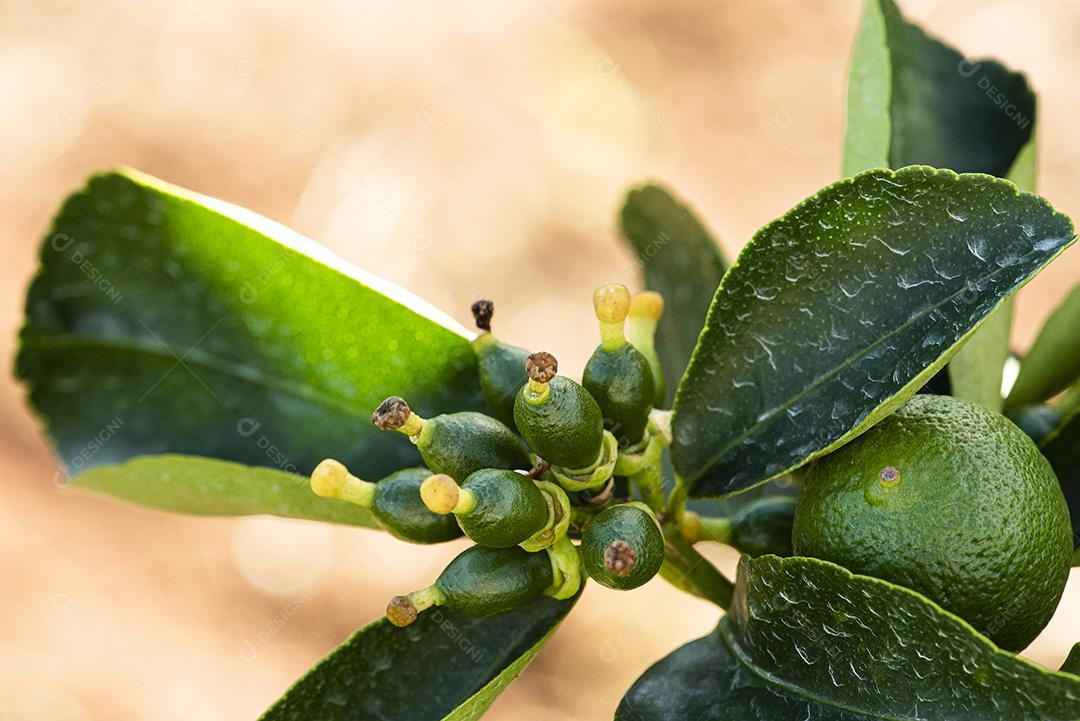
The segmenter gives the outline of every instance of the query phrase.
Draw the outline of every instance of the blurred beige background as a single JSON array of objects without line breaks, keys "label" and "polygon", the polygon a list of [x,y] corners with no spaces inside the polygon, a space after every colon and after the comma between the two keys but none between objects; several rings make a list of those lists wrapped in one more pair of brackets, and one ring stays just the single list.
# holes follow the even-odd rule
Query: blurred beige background
[{"label": "blurred beige background", "polygon": [[[356,263],[416,291],[468,324],[468,302],[481,295],[498,300],[497,332],[518,344],[551,348],[576,373],[595,342],[589,299],[593,286],[612,279],[636,283],[634,264],[612,234],[616,203],[624,186],[650,176],[662,178],[696,205],[733,255],[758,227],[839,175],[845,69],[859,10],[856,0],[706,2],[693,0],[358,3],[341,0],[299,4],[204,0],[107,0],[100,2],[7,0],[0,11],[0,168],[5,177],[0,248],[0,353],[9,369],[26,286],[34,270],[36,246],[61,198],[95,170],[118,162],[251,208],[304,232]],[[390,595],[427,584],[459,548],[411,548],[376,533],[267,519],[214,520],[174,517],[56,488],[54,462],[19,388],[6,372],[0,379],[0,449],[6,469],[0,499],[0,719],[211,721],[256,718],[303,670],[381,610]],[[656,581],[630,595],[593,587],[544,653],[494,706],[491,719],[609,719],[623,690],[649,663],[714,626],[717,611]],[[1060,209],[1080,217],[1080,139],[1077,135],[1080,6],[1053,2],[907,0],[906,12],[972,55],[993,54],[1028,72],[1040,94],[1041,190]],[[1024,348],[1048,312],[1080,275],[1080,250],[1073,249],[1022,293],[1015,342]],[[1080,579],[1075,574],[1058,617],[1027,655],[1056,666],[1080,635]],[[730,571],[734,556],[716,553]]]}]

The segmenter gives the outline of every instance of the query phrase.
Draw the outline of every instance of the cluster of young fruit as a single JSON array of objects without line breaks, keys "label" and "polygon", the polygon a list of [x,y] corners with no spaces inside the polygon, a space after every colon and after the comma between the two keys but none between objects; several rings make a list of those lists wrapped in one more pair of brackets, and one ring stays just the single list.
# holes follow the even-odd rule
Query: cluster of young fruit
[{"label": "cluster of young fruit", "polygon": [[501,341],[491,334],[492,303],[481,299],[471,308],[481,334],[473,341],[478,358],[480,383],[491,413],[463,412],[421,418],[398,396],[387,398],[372,415],[377,428],[405,433],[417,448],[426,467],[401,470],[375,483],[356,478],[337,460],[324,460],[313,472],[310,483],[315,494],[368,507],[382,526],[401,540],[435,544],[465,535],[476,544],[454,558],[431,586],[390,600],[386,617],[397,626],[410,625],[424,609],[440,604],[470,615],[488,615],[516,608],[544,593],[562,600],[578,593],[584,572],[608,588],[633,589],[653,578],[664,560],[662,450],[671,442],[666,413],[653,411],[665,398],[662,370],[654,348],[655,328],[664,308],[661,296],[651,291],[632,296],[625,286],[614,284],[599,287],[593,298],[602,340],[585,367],[581,384],[557,373],[557,360],[547,352],[532,353]]}]

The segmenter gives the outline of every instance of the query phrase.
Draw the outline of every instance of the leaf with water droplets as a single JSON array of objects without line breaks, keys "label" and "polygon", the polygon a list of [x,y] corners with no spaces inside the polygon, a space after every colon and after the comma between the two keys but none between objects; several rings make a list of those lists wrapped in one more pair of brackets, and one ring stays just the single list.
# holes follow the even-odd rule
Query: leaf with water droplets
[{"label": "leaf with water droplets", "polygon": [[[887,415],[925,383],[989,314],[1076,239],[1071,222],[1040,197],[1018,191],[1010,182],[985,176],[914,166],[897,171],[876,170],[830,185],[757,233],[745,248],[717,291],[703,332],[677,393],[673,421],[672,461],[694,496],[718,496],[737,492],[779,476],[841,445]],[[787,281],[782,269],[793,260],[807,269],[805,279]],[[819,218],[835,218],[834,230],[822,231]],[[760,299],[757,288],[775,288],[769,300]],[[954,219],[961,208],[966,220]]]},{"label": "leaf with water droplets", "polygon": [[414,297],[339,260],[320,246],[247,210],[191,193],[128,169],[99,175],[65,201],[40,249],[41,268],[29,291],[16,370],[71,472],[144,454],[189,453],[306,473],[325,456],[339,457],[361,476],[377,478],[419,460],[405,436],[377,431],[370,422],[371,412],[386,395],[403,394],[421,414],[481,407],[475,357],[463,329]]},{"label": "leaf with water droplets", "polygon": [[668,402],[673,398],[675,388],[686,366],[704,322],[711,298],[728,266],[717,243],[692,210],[659,184],[645,184],[628,192],[620,213],[620,230],[635,252],[643,274],[646,287],[664,295],[666,308],[657,328],[656,349],[665,373]]},{"label": "leaf with water droplets", "polygon": [[[922,164],[965,172],[984,172],[1011,179],[1024,191],[1035,191],[1036,98],[1025,77],[992,60],[971,60],[904,19],[893,0],[867,0],[856,40],[848,88],[844,167],[846,176],[873,167],[899,168],[911,164]],[[1000,411],[1003,368],[1009,353],[1012,302],[1005,302],[966,343],[947,368],[952,394]],[[953,216],[962,220],[962,211]]]},{"label": "leaf with water droplets", "polygon": [[767,556],[741,560],[732,609],[711,635],[682,647],[650,668],[629,690],[616,712],[616,721],[779,721],[873,721],[887,719],[1075,721],[1080,715],[1080,677],[1045,669],[999,649],[961,620],[919,594],[875,578],[853,575],[839,566],[810,558]]},{"label": "leaf with water droplets", "polygon": [[561,601],[541,597],[523,608],[486,618],[470,617],[438,606],[423,612],[413,624],[405,628],[394,627],[384,618],[366,626],[311,669],[268,710],[260,721],[472,721],[480,717],[545,644],[579,597]]}]

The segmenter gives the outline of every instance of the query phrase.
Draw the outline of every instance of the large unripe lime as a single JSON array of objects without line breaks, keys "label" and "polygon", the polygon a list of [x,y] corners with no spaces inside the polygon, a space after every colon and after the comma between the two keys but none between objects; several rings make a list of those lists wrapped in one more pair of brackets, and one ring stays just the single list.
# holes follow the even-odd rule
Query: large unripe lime
[{"label": "large unripe lime", "polygon": [[962,618],[1007,650],[1021,650],[1040,633],[1055,611],[1068,578],[1073,539],[1068,509],[1055,473],[1030,438],[1002,416],[980,406],[945,396],[919,395],[862,436],[810,465],[795,516],[792,541],[796,554],[829,560],[860,574],[878,577],[916,590]]}]

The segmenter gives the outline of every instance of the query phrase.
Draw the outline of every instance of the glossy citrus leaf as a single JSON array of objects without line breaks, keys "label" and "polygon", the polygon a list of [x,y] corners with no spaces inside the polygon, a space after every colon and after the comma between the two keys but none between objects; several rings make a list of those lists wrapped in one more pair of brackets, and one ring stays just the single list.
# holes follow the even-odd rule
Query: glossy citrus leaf
[{"label": "glossy citrus leaf", "polygon": [[1016,407],[1048,399],[1076,382],[1080,377],[1080,284],[1071,289],[1063,302],[1048,318],[1027,355],[1022,360],[1019,372],[1007,400],[1008,407]]},{"label": "glossy citrus leaf", "polygon": [[1018,155],[1034,136],[1036,99],[1024,76],[993,60],[967,59],[958,51],[932,37],[903,17],[893,0],[866,0],[854,47],[849,78],[843,172],[847,176],[872,168],[928,164],[963,172],[979,172],[1004,177],[1012,171]]},{"label": "glossy citrus leaf", "polygon": [[890,413],[930,378],[990,313],[1076,239],[1071,222],[1040,197],[1020,192],[1009,181],[914,166],[897,171],[873,170],[828,186],[755,234],[721,284],[674,404],[672,460],[694,496],[716,496],[737,492],[779,476],[839,446]]},{"label": "glossy citrus leaf", "polygon": [[[1004,369],[1011,354],[1010,344],[1015,298],[1009,298],[985,320],[976,333],[969,338],[947,366],[952,395],[979,403],[995,411],[1000,411],[1004,404],[1002,393]],[[1031,138],[1018,154],[1008,177],[1021,191],[1034,192],[1036,188],[1036,140],[1033,129]]]},{"label": "glossy citrus leaf", "polygon": [[562,602],[544,596],[521,609],[485,618],[470,617],[439,607],[423,612],[413,624],[405,628],[394,627],[384,618],[367,625],[315,666],[264,714],[261,721],[470,721],[479,718],[505,688],[533,658],[576,602],[577,597]]},{"label": "glossy citrus leaf", "polygon": [[780,720],[849,721],[911,720],[962,721],[989,719],[1072,721],[1080,717],[1080,678],[1041,667],[998,648],[957,617],[910,590],[877,579],[853,575],[839,566],[806,557],[742,559],[732,609],[711,635],[684,646],[650,668],[630,689],[616,713],[617,721],[661,721],[691,719],[698,721],[776,721]]},{"label": "glossy citrus leaf", "polygon": [[[1012,179],[1022,191],[1035,191],[1035,96],[1024,77],[991,60],[971,60],[903,18],[893,0],[866,0],[856,40],[848,90],[844,164],[845,176],[874,167],[898,168],[915,163],[965,172],[984,172]],[[1002,375],[1008,353],[1013,308],[1010,300],[990,316],[949,363],[950,393],[1000,411]]]},{"label": "glossy citrus leaf", "polygon": [[166,454],[168,455],[136,457],[122,463],[96,466],[77,475],[69,481],[72,486],[117,497],[138,504],[170,512],[211,516],[239,516],[263,514],[375,528],[379,526],[368,510],[349,503],[321,498],[310,490],[308,477],[271,468],[247,465],[204,457]]},{"label": "glossy citrus leaf", "polygon": [[657,327],[657,352],[663,366],[669,404],[701,331],[713,295],[728,266],[717,243],[691,209],[662,186],[649,183],[628,192],[620,214],[620,230],[633,249],[643,273],[645,286],[660,293],[665,298],[665,311]]},{"label": "glossy citrus leaf", "polygon": [[127,169],[99,175],[65,201],[41,247],[41,268],[29,291],[16,369],[71,472],[140,455],[172,452],[202,455],[307,473],[324,456],[338,457],[358,473],[375,478],[416,462],[415,450],[403,436],[374,429],[370,413],[387,394],[405,395],[420,414],[481,406],[474,354],[462,328],[414,297],[341,261],[322,247],[250,211],[195,194]]}]

